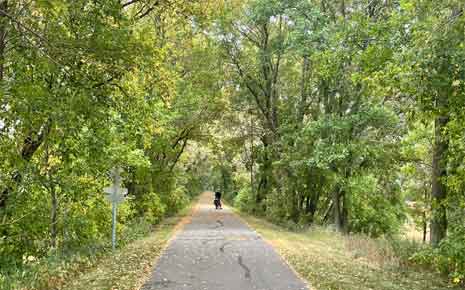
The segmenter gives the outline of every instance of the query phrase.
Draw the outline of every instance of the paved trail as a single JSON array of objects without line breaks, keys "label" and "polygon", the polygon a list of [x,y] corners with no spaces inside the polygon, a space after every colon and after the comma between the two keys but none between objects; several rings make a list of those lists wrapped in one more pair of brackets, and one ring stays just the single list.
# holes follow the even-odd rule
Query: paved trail
[{"label": "paved trail", "polygon": [[196,211],[193,215],[190,222],[176,235],[160,258],[149,281],[143,286],[142,290],[295,290],[309,290],[306,286],[282,260],[272,247],[260,238],[257,233],[244,224],[237,216],[228,209],[215,210],[212,203],[213,193],[204,193],[201,198]]}]

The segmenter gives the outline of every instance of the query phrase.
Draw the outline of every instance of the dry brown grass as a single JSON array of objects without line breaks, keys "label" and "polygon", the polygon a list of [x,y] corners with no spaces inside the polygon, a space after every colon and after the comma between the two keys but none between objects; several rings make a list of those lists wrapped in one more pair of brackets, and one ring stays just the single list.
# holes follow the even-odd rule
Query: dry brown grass
[{"label": "dry brown grass", "polygon": [[290,231],[257,218],[241,214],[244,220],[266,239],[299,274],[308,281],[312,289],[327,290],[432,290],[459,289],[449,285],[446,279],[438,274],[433,272],[412,267],[405,264],[395,255],[393,247],[385,240],[376,240],[360,235],[344,236],[325,228],[315,228],[301,232]]},{"label": "dry brown grass", "polygon": [[351,235],[341,238],[343,242],[345,248],[348,252],[352,253],[354,259],[358,260],[361,263],[365,263],[372,266],[380,268],[387,267],[399,267],[401,264],[400,258],[396,256],[396,255],[392,246],[388,241],[384,240],[375,240],[363,235]]}]

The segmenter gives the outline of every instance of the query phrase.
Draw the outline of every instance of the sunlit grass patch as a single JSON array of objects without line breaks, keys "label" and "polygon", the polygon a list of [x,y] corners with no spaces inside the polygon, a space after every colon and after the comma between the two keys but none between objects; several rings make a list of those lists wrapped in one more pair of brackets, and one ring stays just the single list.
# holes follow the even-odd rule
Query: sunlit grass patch
[{"label": "sunlit grass patch", "polygon": [[64,286],[61,290],[76,290],[111,289],[126,290],[139,289],[150,275],[157,259],[162,252],[165,246],[174,233],[177,225],[182,225],[180,221],[182,217],[186,217],[190,212],[190,208],[186,208],[174,217],[165,219],[154,231],[150,236],[136,241],[117,251],[114,255],[110,255],[102,259],[95,268],[85,272],[69,283]]},{"label": "sunlit grass patch", "polygon": [[356,235],[344,236],[329,229],[316,227],[311,229],[299,232],[294,232],[269,223],[261,219],[241,214],[248,224],[257,230],[283,257],[296,271],[299,275],[307,280],[313,289],[324,290],[367,290],[371,289],[378,290],[433,290],[458,289],[447,283],[447,279],[431,271],[410,265],[397,255],[396,249],[389,241],[381,239],[376,240],[362,235]]}]

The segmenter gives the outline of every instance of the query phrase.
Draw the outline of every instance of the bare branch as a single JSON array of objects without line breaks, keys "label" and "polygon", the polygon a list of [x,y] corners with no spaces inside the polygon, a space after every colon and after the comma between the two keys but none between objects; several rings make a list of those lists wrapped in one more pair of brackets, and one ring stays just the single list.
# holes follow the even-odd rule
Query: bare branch
[{"label": "bare branch", "polygon": [[132,0],[127,2],[123,4],[122,5],[123,9],[124,8],[133,4],[136,3],[140,2],[140,0]]}]

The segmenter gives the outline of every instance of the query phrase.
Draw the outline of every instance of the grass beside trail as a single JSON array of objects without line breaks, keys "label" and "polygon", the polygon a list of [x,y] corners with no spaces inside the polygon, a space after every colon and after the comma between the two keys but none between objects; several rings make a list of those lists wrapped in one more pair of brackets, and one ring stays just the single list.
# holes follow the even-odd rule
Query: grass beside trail
[{"label": "grass beside trail", "polygon": [[165,246],[174,233],[182,218],[190,214],[193,206],[195,206],[196,201],[194,201],[191,207],[184,209],[174,217],[166,218],[148,237],[135,241],[120,249],[118,249],[114,255],[103,257],[96,266],[80,274],[59,290],[135,290],[140,288],[150,275],[157,259],[160,255]]},{"label": "grass beside trail", "polygon": [[360,236],[343,236],[337,233],[321,228],[298,232],[290,231],[262,220],[245,214],[239,213],[244,220],[267,240],[298,273],[309,282],[312,290],[366,290],[370,289],[377,290],[430,290],[461,289],[450,286],[443,277],[430,271],[404,265],[393,255],[387,244],[383,246],[383,242]]}]

